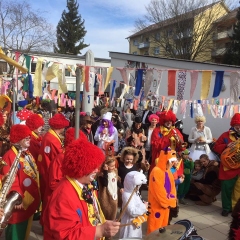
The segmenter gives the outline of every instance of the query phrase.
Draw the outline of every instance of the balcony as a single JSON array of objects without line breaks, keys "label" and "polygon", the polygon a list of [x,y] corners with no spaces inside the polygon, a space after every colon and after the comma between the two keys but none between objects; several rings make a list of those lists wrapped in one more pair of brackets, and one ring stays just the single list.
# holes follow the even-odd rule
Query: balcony
[{"label": "balcony", "polygon": [[229,30],[231,31],[226,31],[213,34],[213,40],[218,40],[226,38],[229,38],[229,36],[232,36],[233,32],[233,30]]},{"label": "balcony", "polygon": [[149,42],[141,42],[143,43],[139,43],[138,48],[141,49],[145,48],[149,48],[150,44]]},{"label": "balcony", "polygon": [[217,56],[224,55],[226,51],[226,48],[220,48],[212,51],[212,56]]}]

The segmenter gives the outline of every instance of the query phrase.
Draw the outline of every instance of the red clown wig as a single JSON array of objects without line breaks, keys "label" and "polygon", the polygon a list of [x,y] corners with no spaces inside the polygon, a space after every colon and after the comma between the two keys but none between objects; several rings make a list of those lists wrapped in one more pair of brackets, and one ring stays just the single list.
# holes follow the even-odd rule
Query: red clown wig
[{"label": "red clown wig", "polygon": [[32,131],[39,128],[40,127],[44,125],[44,121],[42,117],[37,114],[33,114],[27,118],[26,123],[26,124]]},{"label": "red clown wig", "polygon": [[62,169],[63,175],[67,175],[71,178],[80,178],[93,172],[96,168],[100,168],[101,164],[103,163],[105,159],[105,155],[104,154],[98,147],[87,141],[83,139],[79,138],[71,143],[66,149],[64,157],[62,164]]},{"label": "red clown wig", "polygon": [[[68,128],[65,134],[64,145],[66,147],[70,144],[75,140],[75,128],[71,127],[69,128]],[[85,141],[89,141],[88,140],[86,136],[83,132],[79,130],[79,138]]]},{"label": "red clown wig", "polygon": [[173,125],[176,121],[176,115],[170,110],[167,111],[164,111],[160,113],[159,118],[159,123],[160,125],[164,125],[165,122],[170,121],[171,121]]}]

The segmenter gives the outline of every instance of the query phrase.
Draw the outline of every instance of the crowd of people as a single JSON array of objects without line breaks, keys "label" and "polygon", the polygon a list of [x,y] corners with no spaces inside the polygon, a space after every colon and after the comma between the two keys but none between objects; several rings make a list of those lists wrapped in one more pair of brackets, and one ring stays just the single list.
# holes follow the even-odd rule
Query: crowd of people
[{"label": "crowd of people", "polygon": [[[28,239],[33,219],[40,212],[40,223],[43,228],[44,239],[48,240],[75,239],[111,239],[118,231],[121,238],[142,238],[141,224],[138,217],[147,222],[147,234],[171,224],[172,218],[177,217],[181,204],[187,204],[188,198],[194,201],[197,205],[206,206],[216,201],[216,197],[221,191],[222,207],[222,216],[228,216],[240,198],[239,187],[240,166],[235,156],[231,157],[240,136],[240,114],[236,113],[232,118],[230,129],[223,133],[210,149],[209,145],[213,140],[211,129],[205,125],[206,120],[204,116],[195,116],[196,126],[191,129],[187,140],[175,125],[177,121],[176,115],[170,110],[165,110],[154,113],[150,107],[140,114],[130,109],[121,112],[114,108],[95,106],[91,113],[80,112],[80,123],[75,123],[75,112],[73,107],[66,109],[59,107],[54,113],[49,103],[45,102],[39,105],[34,100],[26,107],[15,114],[19,122],[12,124],[12,113],[4,111],[0,114],[0,141],[2,162],[1,178],[5,180],[11,171],[14,175],[7,198],[15,198],[13,209],[10,219],[4,219],[8,224],[5,230],[6,239],[20,240]],[[143,200],[140,195],[143,189],[148,190],[148,199]],[[5,209],[0,209],[0,218],[6,218]],[[79,138],[75,140],[75,129],[77,125],[79,130]],[[120,216],[117,214],[120,207]],[[227,151],[231,152],[225,157]]]}]

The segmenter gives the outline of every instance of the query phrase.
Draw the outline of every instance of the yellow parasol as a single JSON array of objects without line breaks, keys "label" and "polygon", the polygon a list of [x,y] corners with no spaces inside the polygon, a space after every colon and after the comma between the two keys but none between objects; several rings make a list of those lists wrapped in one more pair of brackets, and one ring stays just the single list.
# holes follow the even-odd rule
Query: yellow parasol
[{"label": "yellow parasol", "polygon": [[27,73],[28,71],[28,69],[23,67],[24,66],[22,66],[17,62],[11,58],[4,54],[4,51],[3,53],[1,46],[0,48],[0,58],[4,60],[11,65],[15,66],[15,67],[21,71],[23,73]]}]

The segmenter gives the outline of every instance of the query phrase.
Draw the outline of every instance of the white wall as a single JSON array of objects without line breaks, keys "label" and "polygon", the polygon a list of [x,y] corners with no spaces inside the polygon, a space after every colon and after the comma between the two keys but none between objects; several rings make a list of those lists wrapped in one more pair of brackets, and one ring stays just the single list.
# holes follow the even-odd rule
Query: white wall
[{"label": "white wall", "polygon": [[[217,99],[230,97],[230,86],[229,75],[230,71],[240,71],[240,67],[232,67],[224,65],[220,65],[207,63],[202,63],[187,61],[172,59],[157,58],[153,57],[144,56],[140,56],[129,54],[110,52],[111,62],[112,67],[125,67],[128,61],[133,61],[145,63],[147,66],[147,68],[153,68],[165,70],[172,69],[200,70],[211,70],[213,71],[211,84],[208,98],[212,103],[212,97],[215,79],[215,70],[221,70],[225,71],[224,78],[224,82],[226,86],[226,90],[220,93],[219,97]],[[230,118],[215,118],[210,114],[209,114],[207,108],[204,114],[207,120],[206,126],[210,127],[214,138],[218,138],[222,132],[227,131],[230,126]],[[190,108],[188,105],[187,110],[186,118],[184,120],[182,114],[180,114],[180,106],[178,109],[177,118],[182,119],[184,123],[184,128],[183,132],[187,134],[190,132],[191,127],[195,126],[194,119],[190,117]],[[163,71],[162,79],[159,91],[159,96],[167,96],[168,84],[167,71]],[[200,100],[201,84],[201,72],[200,72],[196,88],[192,100]],[[190,74],[187,70],[187,78],[184,97],[182,98],[185,100],[190,100]],[[122,79],[119,71],[115,69],[114,70],[112,78],[113,79],[117,80],[117,87]],[[168,98],[175,98],[176,100],[176,96],[172,96]],[[154,78],[157,78],[155,70]],[[176,84],[176,95],[177,93],[177,82]]]}]

